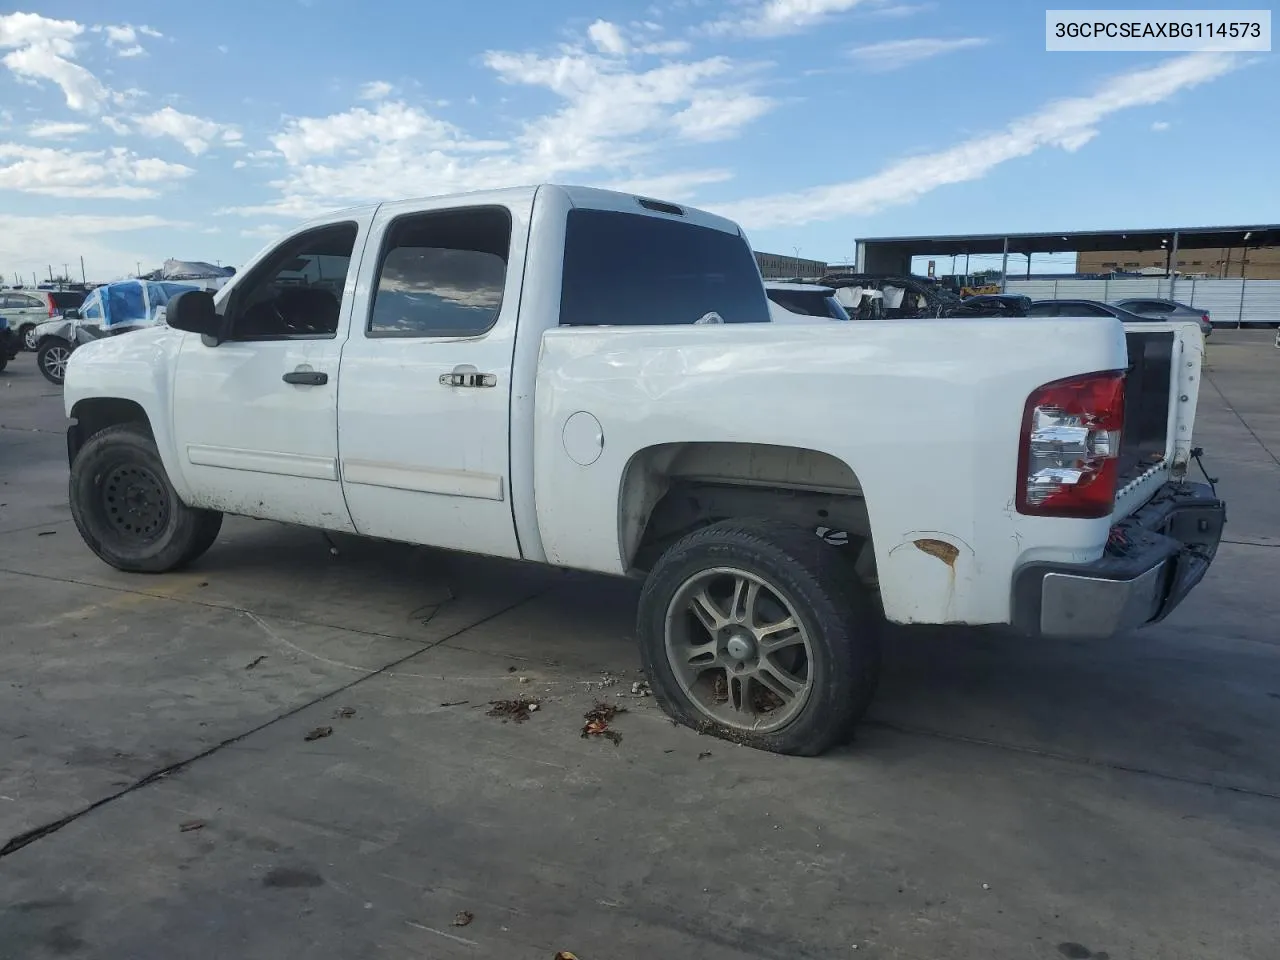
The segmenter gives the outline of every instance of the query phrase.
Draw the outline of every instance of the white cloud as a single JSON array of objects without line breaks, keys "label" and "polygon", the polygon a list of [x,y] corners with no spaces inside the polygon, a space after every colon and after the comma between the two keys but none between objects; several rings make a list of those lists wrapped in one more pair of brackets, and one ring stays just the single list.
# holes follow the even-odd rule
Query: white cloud
[{"label": "white cloud", "polygon": [[169,105],[153,113],[132,118],[138,131],[149,137],[169,137],[179,142],[191,155],[198,156],[206,152],[214,139],[220,137],[227,143],[236,143],[242,139],[242,135],[238,129],[212,120],[180,112]]},{"label": "white cloud", "polygon": [[1171,127],[1171,123],[1164,121],[1157,121],[1152,123],[1151,128],[1152,132],[1163,132],[1168,131]]},{"label": "white cloud", "polygon": [[669,173],[652,176],[614,180],[601,184],[602,188],[668,200],[685,200],[695,195],[698,187],[729,181],[734,177],[732,171],[725,169],[712,169]]},{"label": "white cloud", "polygon": [[[653,140],[669,133],[684,139],[724,139],[774,106],[774,101],[751,93],[733,78],[742,68],[727,57],[668,63],[637,71],[620,62],[580,52],[569,52],[554,58],[497,52],[486,55],[486,63],[506,83],[545,87],[566,101],[560,110],[527,123],[519,142],[531,164],[551,175],[626,164],[653,152]],[[720,121],[711,116],[715,110],[725,114]]]},{"label": "white cloud", "polygon": [[749,70],[726,57],[642,65],[653,31],[641,32],[646,42],[626,40],[627,55],[600,54],[596,43],[617,50],[612,33],[596,27],[594,44],[565,46],[555,55],[490,51],[483,60],[504,84],[545,89],[559,99],[559,107],[521,123],[510,140],[481,139],[415,105],[392,99],[327,116],[292,118],[270,139],[284,170],[270,185],[280,192],[276,201],[226,211],[251,216],[308,216],[348,203],[398,196],[419,196],[569,178],[584,182],[632,182],[676,188],[683,195],[697,186],[727,179],[725,170],[670,172],[670,153],[681,145],[728,139],[776,105],[748,87]]},{"label": "white cloud", "polygon": [[159,159],[142,157],[119,146],[110,150],[80,151],[0,142],[0,188],[33,194],[71,198],[116,199],[148,199],[159,195],[158,185],[188,176],[194,172],[191,168]]},{"label": "white cloud", "polygon": [[701,31],[714,35],[733,35],[755,37],[772,37],[797,33],[822,23],[837,15],[854,9],[867,0],[760,0],[743,9],[739,17],[727,17],[705,24]]},{"label": "white cloud", "polygon": [[52,19],[29,13],[14,13],[0,16],[0,49],[10,50],[0,61],[20,80],[38,85],[42,81],[52,82],[62,90],[68,107],[79,112],[96,113],[110,93],[90,71],[73,61],[76,54],[75,41],[86,29],[76,21]]},{"label": "white cloud", "polygon": [[[270,139],[283,158],[291,164],[303,164],[320,157],[334,156],[356,148],[370,149],[412,141],[417,141],[434,149],[467,147],[466,140],[458,129],[451,124],[433,117],[420,109],[398,101],[380,103],[373,111],[362,107],[321,118],[295,118],[288,121],[283,131]],[[481,148],[502,148],[504,144],[482,144]]]},{"label": "white cloud", "polygon": [[39,139],[71,139],[92,129],[89,124],[74,122],[44,122],[31,125],[27,130],[29,136]]},{"label": "white cloud", "polygon": [[980,179],[1002,163],[1031,154],[1047,146],[1076,151],[1098,134],[1097,125],[1115,112],[1162,102],[1180,92],[1220,77],[1242,65],[1240,58],[1219,54],[1190,54],[1114,77],[1091,95],[1050,102],[1037,112],[1013,121],[1003,131],[978,137],[934,153],[901,160],[867,178],[720,205],[720,211],[754,229],[831,220],[856,215],[868,215],[889,207],[911,202],[942,186]]},{"label": "white cloud", "polygon": [[105,33],[107,45],[115,50],[116,54],[123,58],[137,57],[145,54],[145,50],[139,42],[139,35],[155,38],[162,38],[163,34],[147,25],[136,27],[130,24],[95,26],[92,31]]},{"label": "white cloud", "polygon": [[127,135],[131,132],[131,128],[125,123],[116,117],[108,116],[103,116],[101,119],[103,124],[115,133],[122,136]]},{"label": "white cloud", "polygon": [[77,264],[80,256],[84,256],[89,279],[101,281],[133,273],[137,261],[149,262],[157,259],[150,253],[121,246],[121,237],[137,231],[162,228],[183,228],[186,224],[156,216],[115,215],[99,216],[44,214],[35,216],[0,215],[0,259],[9,271],[28,278],[33,271],[45,275],[48,265]]},{"label": "white cloud", "polygon": [[915,4],[893,4],[866,11],[866,15],[875,17],[897,19],[909,17],[935,8],[938,4],[930,2]]},{"label": "white cloud", "polygon": [[363,85],[360,90],[359,94],[359,98],[363,100],[375,101],[384,99],[392,94],[393,88],[391,84],[385,81],[373,81]]},{"label": "white cloud", "polygon": [[613,56],[623,56],[629,52],[629,46],[620,29],[616,24],[604,20],[598,19],[589,26],[587,32],[588,37],[599,52]]},{"label": "white cloud", "polygon": [[985,38],[970,37],[953,39],[931,38],[917,38],[883,42],[851,48],[847,54],[870,71],[885,72],[899,69],[918,62],[958,50],[982,46],[990,42]]}]

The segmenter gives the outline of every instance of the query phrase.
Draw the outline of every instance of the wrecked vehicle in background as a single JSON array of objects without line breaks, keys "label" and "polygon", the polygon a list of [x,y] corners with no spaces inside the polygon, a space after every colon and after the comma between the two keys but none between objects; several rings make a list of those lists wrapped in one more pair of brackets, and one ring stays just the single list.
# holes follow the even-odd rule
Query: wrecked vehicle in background
[{"label": "wrecked vehicle in background", "polygon": [[35,328],[36,361],[41,374],[52,383],[60,385],[64,382],[67,361],[77,347],[95,340],[148,327],[163,321],[163,311],[170,298],[179,293],[200,288],[194,284],[130,279],[107,284],[92,290],[78,309],[68,310],[62,317],[42,323]]},{"label": "wrecked vehicle in background", "polygon": [[[934,281],[919,277],[903,275],[843,274],[825,275],[816,282],[835,289],[839,299],[841,289],[859,288],[864,294],[868,291],[879,291],[879,315],[886,319],[946,318],[960,309],[963,303],[961,298]],[[852,314],[856,312],[842,299],[841,301]]]}]

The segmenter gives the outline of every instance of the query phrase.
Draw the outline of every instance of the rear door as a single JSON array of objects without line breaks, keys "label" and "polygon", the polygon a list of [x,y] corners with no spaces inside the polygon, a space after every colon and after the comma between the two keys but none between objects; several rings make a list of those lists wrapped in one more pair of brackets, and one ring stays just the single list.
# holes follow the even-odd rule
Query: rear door
[{"label": "rear door", "polygon": [[374,223],[350,339],[343,351],[339,405],[340,455],[343,486],[355,529],[363,535],[515,558],[521,555],[513,521],[509,437],[513,353],[533,190],[523,193],[473,194],[463,206],[418,201],[382,205]]}]

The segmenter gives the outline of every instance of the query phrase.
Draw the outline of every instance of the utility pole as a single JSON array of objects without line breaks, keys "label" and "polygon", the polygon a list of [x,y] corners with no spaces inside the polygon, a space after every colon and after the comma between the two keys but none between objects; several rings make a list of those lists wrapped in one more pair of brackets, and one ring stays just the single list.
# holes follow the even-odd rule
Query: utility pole
[{"label": "utility pole", "polygon": [[48,267],[50,284],[53,280],[53,276],[52,269],[51,265],[47,265]]},{"label": "utility pole", "polygon": [[80,258],[80,262],[82,277],[82,284],[87,284],[86,274],[84,260],[83,256],[81,254]]}]

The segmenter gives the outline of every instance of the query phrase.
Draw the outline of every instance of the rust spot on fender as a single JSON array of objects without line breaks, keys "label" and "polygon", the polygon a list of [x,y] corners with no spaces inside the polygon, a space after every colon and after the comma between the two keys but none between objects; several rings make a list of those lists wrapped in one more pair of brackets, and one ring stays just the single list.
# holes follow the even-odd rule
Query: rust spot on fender
[{"label": "rust spot on fender", "polygon": [[913,541],[914,545],[920,550],[943,561],[949,567],[954,568],[954,564],[959,555],[960,549],[949,543],[934,539],[925,538]]}]

